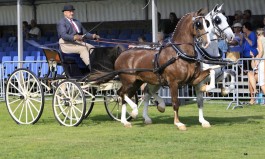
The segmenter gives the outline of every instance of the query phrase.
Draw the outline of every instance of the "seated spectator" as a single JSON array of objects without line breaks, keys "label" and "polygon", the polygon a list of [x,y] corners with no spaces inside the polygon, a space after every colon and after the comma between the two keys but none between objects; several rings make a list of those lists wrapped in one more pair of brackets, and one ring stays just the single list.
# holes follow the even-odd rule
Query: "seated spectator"
[{"label": "seated spectator", "polygon": [[248,9],[246,10],[244,10],[243,17],[243,23],[247,22],[251,23],[252,27],[252,30],[256,30],[256,29],[261,26],[257,25],[260,24],[256,21],[255,21],[252,15],[252,11]]},{"label": "seated spectator", "polygon": [[169,21],[166,21],[164,25],[164,33],[166,37],[169,37],[172,32],[173,34],[173,32],[175,29],[178,22],[178,19],[175,13],[173,12],[172,11],[169,15]]},{"label": "seated spectator", "polygon": [[13,46],[17,39],[17,34],[13,32],[12,31],[12,35],[9,37],[8,38],[8,42],[10,47],[12,47]]},{"label": "seated spectator", "polygon": [[234,17],[233,26],[236,22],[237,23],[243,24],[242,13],[242,11],[241,10],[236,10],[238,11],[235,11]]},{"label": "seated spectator", "polygon": [[163,32],[158,32],[157,35],[157,40],[159,44],[163,45],[164,43],[164,36]]},{"label": "seated spectator", "polygon": [[29,38],[35,38],[40,39],[41,35],[41,31],[40,30],[37,26],[37,24],[35,20],[31,20],[31,29],[30,29],[28,34]]},{"label": "seated spectator", "polygon": [[253,23],[252,11],[248,9],[246,10],[244,10],[243,17],[242,16],[243,20],[243,23],[248,22],[250,22],[253,26],[252,22]]},{"label": "seated spectator", "polygon": [[158,32],[160,32],[164,30],[161,17],[161,13],[159,12],[157,12],[157,18],[158,28]]},{"label": "seated spectator", "polygon": [[[254,104],[255,102],[255,95],[257,92],[256,87],[256,83],[259,82],[259,86],[260,86],[263,93],[264,95],[265,93],[265,69],[264,60],[252,60],[251,64],[252,64],[253,71],[249,71],[248,74],[248,76],[249,82],[248,82],[251,99],[249,102],[249,104]],[[259,28],[258,30],[257,28],[258,46],[258,56],[257,54],[256,58],[265,58],[265,52],[264,54],[265,46],[265,41],[264,32],[263,28]],[[255,58],[254,53],[253,55],[251,51],[251,57],[254,58]]]},{"label": "seated spectator", "polygon": [[241,23],[235,23],[232,27],[234,32],[234,36],[233,40],[229,41],[228,44],[229,48],[229,52],[227,54],[226,58],[228,58],[234,61],[238,60],[240,58],[241,48],[243,38],[242,27]]},{"label": "seated spectator", "polygon": [[144,35],[142,35],[138,37],[138,41],[139,43],[143,43],[146,42],[146,39]]},{"label": "seated spectator", "polygon": [[132,44],[128,45],[128,48],[131,49],[131,48],[144,47],[146,46],[151,47],[148,45],[143,44],[146,42],[146,39],[144,35],[142,35],[138,37],[138,43],[136,44]]},{"label": "seated spectator", "polygon": [[[251,23],[247,22],[246,21],[243,25],[243,33],[244,37],[242,43],[242,57],[245,58],[251,58],[250,52],[252,52],[255,57],[258,53],[257,48],[257,38],[256,34],[252,31],[252,27]],[[243,66],[245,72],[251,68],[251,62],[246,60],[243,61]]]},{"label": "seated spectator", "polygon": [[23,37],[24,39],[28,39],[28,34],[30,30],[30,26],[29,26],[27,21],[23,21],[22,23],[23,27],[22,25],[23,29]]},{"label": "seated spectator", "polygon": [[164,34],[162,32],[158,32],[157,35],[157,43],[159,44],[146,43],[146,40],[144,36],[140,36],[138,39],[138,43],[139,42],[136,46],[136,44],[130,45],[128,47],[129,49],[134,48],[140,48],[153,49],[157,49],[158,47],[159,46],[160,46],[164,44]]}]

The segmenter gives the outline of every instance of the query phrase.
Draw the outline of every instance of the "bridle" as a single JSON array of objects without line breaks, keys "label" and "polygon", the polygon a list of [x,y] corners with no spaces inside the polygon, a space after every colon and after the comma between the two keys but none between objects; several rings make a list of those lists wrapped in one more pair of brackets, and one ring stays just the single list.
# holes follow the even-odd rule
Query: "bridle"
[{"label": "bridle", "polygon": [[199,42],[200,43],[201,43],[203,39],[201,38],[205,35],[208,34],[208,31],[205,31],[205,32],[201,34],[200,32],[199,34],[199,30],[203,29],[204,28],[203,23],[204,22],[200,22],[200,21],[196,19],[201,19],[201,18],[205,21],[206,21],[205,18],[205,16],[193,16],[192,18],[193,26],[196,30],[196,34],[195,41]]},{"label": "bridle", "polygon": [[222,30],[219,26],[222,22],[221,18],[216,14],[221,13],[219,12],[214,12],[216,13],[212,15],[211,13],[210,15],[211,21],[214,29],[214,33],[219,37],[222,39],[225,39],[226,37],[226,35],[225,30],[231,27],[228,25],[223,29]]}]

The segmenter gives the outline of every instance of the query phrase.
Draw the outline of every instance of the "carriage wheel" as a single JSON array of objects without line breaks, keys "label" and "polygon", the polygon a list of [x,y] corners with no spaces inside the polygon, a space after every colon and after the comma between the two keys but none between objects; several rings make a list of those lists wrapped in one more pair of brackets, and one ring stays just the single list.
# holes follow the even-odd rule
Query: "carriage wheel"
[{"label": "carriage wheel", "polygon": [[43,111],[44,105],[44,96],[42,87],[40,82],[34,73],[26,69],[22,68],[20,68],[13,72],[9,78],[6,85],[5,95],[6,99],[6,105],[9,113],[16,123],[21,124],[33,124],[37,122],[41,116]]},{"label": "carriage wheel", "polygon": [[[105,108],[109,116],[113,119],[119,121],[121,120],[121,112],[122,104],[121,100],[122,100],[120,96],[117,95],[116,91],[114,91],[114,94],[105,94],[104,97],[104,102]],[[138,97],[137,92],[132,99],[138,106]],[[126,115],[127,117],[128,115],[127,120],[128,121],[129,121],[133,118],[129,115],[128,111]]]},{"label": "carriage wheel", "polygon": [[60,124],[66,126],[78,126],[82,121],[85,114],[86,106],[86,101],[85,96],[79,84],[73,81],[67,80],[62,81],[64,82],[59,83],[54,93],[53,100],[53,110],[55,117]]}]

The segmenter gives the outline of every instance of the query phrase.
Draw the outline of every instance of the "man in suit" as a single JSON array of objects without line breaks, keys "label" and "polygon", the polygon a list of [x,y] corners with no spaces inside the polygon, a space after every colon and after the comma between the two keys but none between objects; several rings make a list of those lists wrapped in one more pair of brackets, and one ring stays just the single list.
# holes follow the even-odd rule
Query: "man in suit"
[{"label": "man in suit", "polygon": [[59,38],[59,44],[62,51],[62,52],[67,53],[75,53],[80,54],[81,59],[82,59],[87,66],[88,70],[90,67],[89,50],[95,47],[92,45],[84,42],[83,40],[84,38],[91,39],[96,39],[100,38],[98,35],[94,34],[90,34],[82,25],[78,20],[74,19],[74,12],[75,8],[71,5],[65,5],[62,11],[65,17],[61,19],[57,25],[57,30]]}]

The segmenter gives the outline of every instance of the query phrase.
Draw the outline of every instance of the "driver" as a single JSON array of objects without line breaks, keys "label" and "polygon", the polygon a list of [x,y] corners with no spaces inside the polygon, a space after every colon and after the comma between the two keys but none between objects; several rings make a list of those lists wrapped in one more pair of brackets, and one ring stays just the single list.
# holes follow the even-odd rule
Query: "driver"
[{"label": "driver", "polygon": [[77,19],[74,19],[74,12],[75,8],[71,5],[65,5],[62,11],[64,15],[64,18],[63,18],[59,21],[57,25],[57,29],[59,40],[59,44],[62,51],[62,52],[67,53],[73,53],[80,54],[80,56],[83,61],[87,66],[87,67],[90,71],[90,67],[89,50],[92,48],[94,48],[94,46],[90,44],[83,42],[84,38],[91,39],[100,39],[99,35],[95,34],[90,34],[82,25]]}]

